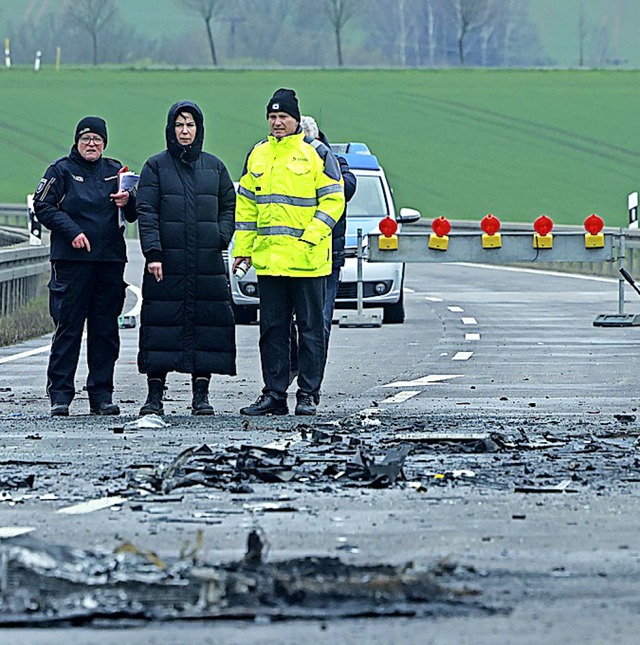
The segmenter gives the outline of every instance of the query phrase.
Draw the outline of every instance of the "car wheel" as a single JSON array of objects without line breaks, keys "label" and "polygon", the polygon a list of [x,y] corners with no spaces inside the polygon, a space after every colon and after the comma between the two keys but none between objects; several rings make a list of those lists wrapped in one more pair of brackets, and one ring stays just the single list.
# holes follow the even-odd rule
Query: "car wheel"
[{"label": "car wheel", "polygon": [[232,304],[232,308],[236,324],[249,324],[253,323],[257,321],[257,315],[258,311],[257,308],[253,307],[237,306],[239,305]]},{"label": "car wheel", "polygon": [[383,308],[383,324],[400,324],[404,322],[405,318],[405,312],[403,298],[403,294],[402,292],[400,298],[397,303],[390,305],[385,305]]}]

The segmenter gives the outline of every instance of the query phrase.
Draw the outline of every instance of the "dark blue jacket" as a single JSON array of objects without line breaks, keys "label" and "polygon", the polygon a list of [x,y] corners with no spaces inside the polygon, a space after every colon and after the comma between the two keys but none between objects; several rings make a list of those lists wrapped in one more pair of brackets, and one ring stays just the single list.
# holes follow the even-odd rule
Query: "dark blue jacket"
[{"label": "dark blue jacket", "polygon": [[[345,265],[345,256],[346,220],[346,207],[332,231],[332,266],[334,270]],[[350,170],[347,160],[343,157],[336,154],[335,156],[340,166],[341,173],[344,181],[344,189],[345,201],[348,203],[355,193],[357,186],[357,180],[354,174]],[[330,144],[324,133],[320,130],[319,138],[326,146],[330,148]]]},{"label": "dark blue jacket", "polygon": [[[102,157],[94,162],[85,160],[74,146],[68,156],[60,159],[49,166],[34,195],[34,208],[38,220],[51,231],[50,242],[50,260],[93,261],[107,261],[126,262],[126,247],[117,207],[109,195],[117,192],[117,174],[122,165],[118,160]],[[72,248],[71,241],[83,232],[91,243],[91,251]],[[136,200],[133,192],[125,208],[125,216],[128,221],[136,221]]]}]

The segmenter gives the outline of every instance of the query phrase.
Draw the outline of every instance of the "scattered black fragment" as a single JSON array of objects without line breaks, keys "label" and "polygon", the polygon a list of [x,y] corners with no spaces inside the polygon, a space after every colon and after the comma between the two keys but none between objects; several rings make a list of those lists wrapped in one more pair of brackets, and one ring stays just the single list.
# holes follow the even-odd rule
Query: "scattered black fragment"
[{"label": "scattered black fragment", "polygon": [[636,415],[630,414],[613,414],[614,418],[618,421],[622,423],[631,423],[636,421]]},{"label": "scattered black fragment", "polygon": [[388,451],[380,463],[376,463],[375,458],[370,456],[362,449],[358,450],[353,461],[346,464],[345,475],[351,479],[357,481],[359,485],[377,488],[386,487],[395,483],[398,478],[405,479],[402,466],[413,447],[407,443],[402,443]]},{"label": "scattered black fragment", "polygon": [[243,445],[237,455],[235,468],[238,473],[249,476],[254,476],[265,482],[287,482],[292,480],[295,474],[293,468],[297,464],[297,459],[289,454],[288,450]]},{"label": "scattered black fragment", "polygon": [[35,481],[35,474],[31,474],[24,476],[20,476],[8,477],[0,478],[0,489],[10,489],[29,488],[33,488]]},{"label": "scattered black fragment", "polygon": [[247,547],[245,555],[243,559],[244,564],[248,566],[253,567],[260,565],[262,563],[263,543],[262,539],[258,531],[254,529],[247,535]]}]

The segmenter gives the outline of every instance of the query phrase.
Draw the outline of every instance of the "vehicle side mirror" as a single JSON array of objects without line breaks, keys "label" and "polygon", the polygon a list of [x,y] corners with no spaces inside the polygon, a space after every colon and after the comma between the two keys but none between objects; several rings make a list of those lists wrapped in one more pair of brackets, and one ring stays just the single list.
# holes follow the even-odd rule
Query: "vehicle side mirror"
[{"label": "vehicle side mirror", "polygon": [[405,224],[417,222],[421,217],[421,213],[417,210],[412,208],[404,207],[400,209],[400,210],[396,220],[399,223]]}]

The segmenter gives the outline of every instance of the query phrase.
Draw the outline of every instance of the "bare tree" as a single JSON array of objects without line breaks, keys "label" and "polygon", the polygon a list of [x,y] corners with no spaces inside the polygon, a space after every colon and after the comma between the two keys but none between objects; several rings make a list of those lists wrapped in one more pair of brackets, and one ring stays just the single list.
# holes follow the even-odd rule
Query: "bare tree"
[{"label": "bare tree", "polygon": [[347,22],[360,10],[361,0],[323,0],[323,8],[332,25],[334,32],[336,44],[338,66],[343,66],[342,45],[342,31]]},{"label": "bare tree", "polygon": [[486,9],[488,4],[488,0],[448,0],[453,8],[456,17],[457,29],[457,38],[458,54],[460,66],[465,66],[465,39],[468,35],[470,31],[480,26],[486,18],[487,13]]},{"label": "bare tree", "polygon": [[217,61],[212,30],[212,23],[214,16],[218,15],[221,8],[225,0],[176,0],[178,4],[199,15],[204,22],[210,49],[213,67],[217,66]]},{"label": "bare tree", "polygon": [[578,26],[579,52],[578,63],[579,67],[584,67],[585,57],[585,42],[588,30],[585,13],[584,0],[578,0]]},{"label": "bare tree", "polygon": [[74,22],[89,33],[92,41],[93,55],[93,65],[98,65],[98,38],[99,34],[103,29],[117,14],[117,9],[114,0],[67,0],[65,8],[65,14]]},{"label": "bare tree", "polygon": [[481,65],[486,67],[488,63],[488,54],[489,44],[496,34],[500,21],[500,15],[506,8],[504,0],[487,0],[484,13],[479,26],[480,32],[481,60]]}]

